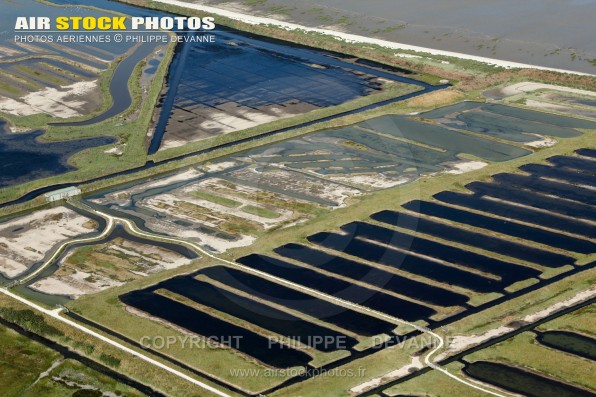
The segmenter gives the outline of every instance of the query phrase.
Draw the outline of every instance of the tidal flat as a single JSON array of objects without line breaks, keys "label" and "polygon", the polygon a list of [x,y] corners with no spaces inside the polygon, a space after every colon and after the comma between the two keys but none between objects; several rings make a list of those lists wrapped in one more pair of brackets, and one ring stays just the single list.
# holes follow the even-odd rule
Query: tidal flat
[{"label": "tidal flat", "polygon": [[282,0],[253,1],[247,0],[233,1],[207,0],[200,3],[254,15],[268,16],[312,27],[325,27],[369,37],[376,37],[406,44],[498,59],[591,73],[595,72],[596,68],[592,62],[596,57],[596,43],[592,40],[596,32],[592,19],[596,12],[596,0],[555,0],[547,2],[532,0],[521,3],[510,0],[501,1],[497,3],[486,0],[437,0],[431,1],[401,0],[398,7],[393,0],[374,0],[363,2],[352,0],[323,0],[316,2],[305,0],[296,1]]}]

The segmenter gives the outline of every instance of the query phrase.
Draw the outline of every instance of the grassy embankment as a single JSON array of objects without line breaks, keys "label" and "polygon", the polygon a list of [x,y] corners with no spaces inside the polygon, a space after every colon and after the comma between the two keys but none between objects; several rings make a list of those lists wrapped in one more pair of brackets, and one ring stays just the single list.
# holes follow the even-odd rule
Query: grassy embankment
[{"label": "grassy embankment", "polygon": [[596,320],[596,304],[593,304],[548,322],[538,327],[538,331],[545,331],[558,330],[574,332],[587,335],[596,336],[596,329],[595,324]]},{"label": "grassy embankment", "polygon": [[467,362],[484,361],[493,361],[537,371],[544,376],[550,377],[585,388],[596,390],[596,382],[593,376],[593,363],[587,359],[544,346],[535,340],[535,334],[531,332],[525,332],[507,340],[464,357]]},{"label": "grassy embankment", "polygon": [[[384,390],[384,393],[389,396],[418,395],[424,395],[428,397],[458,397],[462,396],[471,397],[486,397],[487,394],[469,387],[437,371],[433,371]],[[445,367],[452,373],[462,377],[466,376],[462,373],[463,364],[456,362],[450,364]]]}]

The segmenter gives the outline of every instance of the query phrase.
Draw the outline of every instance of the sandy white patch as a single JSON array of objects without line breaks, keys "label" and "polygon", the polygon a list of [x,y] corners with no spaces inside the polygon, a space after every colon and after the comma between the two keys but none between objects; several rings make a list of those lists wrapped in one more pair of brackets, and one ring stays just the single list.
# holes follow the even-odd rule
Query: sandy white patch
[{"label": "sandy white patch", "polygon": [[115,147],[104,151],[104,153],[108,154],[112,154],[117,156],[121,156],[123,153],[123,149],[118,147]]},{"label": "sandy white patch", "polygon": [[[208,234],[199,232],[193,229],[179,227],[170,222],[159,221],[154,218],[150,218],[146,220],[147,222],[147,227],[159,233],[163,233],[180,238],[192,240],[197,242],[204,247],[210,247],[209,251],[217,253],[223,253],[230,249],[242,247],[247,247],[251,245],[256,241],[255,237],[247,235],[239,235],[237,239],[230,241],[217,238]],[[195,221],[195,219],[181,215],[176,215],[177,217],[191,221]]]},{"label": "sandy white patch", "polygon": [[126,205],[132,195],[144,192],[150,189],[161,187],[180,182],[193,179],[201,176],[203,173],[194,169],[188,169],[188,170],[166,177],[153,180],[137,185],[128,189],[118,191],[109,193],[104,197],[92,200],[93,203],[103,204],[111,202],[117,203],[119,205]]},{"label": "sandy white patch", "polygon": [[553,313],[568,307],[584,301],[590,299],[596,295],[596,287],[593,287],[585,291],[581,292],[570,298],[552,305],[547,308],[535,313],[531,314],[525,316],[522,320],[526,322],[534,322],[548,316]]},{"label": "sandy white patch", "polygon": [[412,358],[411,363],[404,366],[396,370],[390,372],[380,377],[375,378],[369,381],[356,386],[350,389],[351,393],[359,394],[364,392],[369,389],[377,387],[391,380],[400,378],[407,375],[411,372],[418,370],[424,367],[420,357],[416,356]]},{"label": "sandy white patch", "polygon": [[424,57],[416,55],[405,53],[395,53],[394,56],[399,57],[410,59],[422,58]]},{"label": "sandy white patch", "polygon": [[54,246],[64,241],[92,231],[86,227],[90,219],[64,207],[57,207],[39,211],[0,224],[0,272],[8,277],[13,278],[17,276],[35,263],[42,260],[46,253]]},{"label": "sandy white patch", "polygon": [[513,96],[518,94],[527,93],[543,89],[553,90],[572,93],[582,95],[592,96],[596,96],[596,92],[592,91],[577,89],[549,84],[538,83],[532,82],[523,82],[515,84],[503,88],[499,91],[505,97]]},{"label": "sandy white patch", "polygon": [[[64,295],[73,298],[77,298],[83,295],[95,293],[113,287],[123,285],[124,283],[94,274],[78,270],[75,270],[71,275],[59,278],[53,277],[45,278],[36,282],[30,286],[33,290],[52,295]],[[88,281],[93,278],[93,282]]]},{"label": "sandy white patch", "polygon": [[221,162],[215,163],[205,165],[203,168],[205,171],[210,173],[213,172],[219,172],[228,169],[237,165],[239,163],[232,161],[225,161]]},{"label": "sandy white patch", "polygon": [[[75,251],[70,251],[68,255],[60,261],[60,269],[50,276],[38,281],[32,285],[33,289],[49,294],[58,295],[66,295],[76,298],[83,295],[93,293],[124,284],[127,280],[115,277],[109,277],[105,274],[80,269],[75,265],[71,264],[68,260]],[[138,277],[144,277],[168,269],[174,269],[189,264],[191,260],[175,252],[147,244],[142,244],[127,240],[117,239],[105,247],[108,252],[116,252],[125,255],[128,261],[135,264],[142,270],[126,267],[129,273]]]},{"label": "sandy white patch", "polygon": [[0,101],[0,110],[7,113],[18,116],[25,116],[44,113],[54,117],[63,118],[77,117],[83,115],[75,109],[85,106],[88,101],[84,98],[87,94],[97,89],[98,80],[78,82],[71,85],[63,86],[59,89],[48,87],[40,91],[30,93],[18,99],[5,98]]},{"label": "sandy white patch", "polygon": [[484,168],[489,164],[479,161],[470,161],[466,162],[462,162],[453,164],[452,169],[444,173],[457,175]]},{"label": "sandy white patch", "polygon": [[327,175],[326,177],[335,181],[362,187],[366,189],[385,189],[411,182],[412,178],[401,177],[396,179],[388,177],[382,174],[376,174],[374,175],[357,175],[343,176]]},{"label": "sandy white patch", "polygon": [[543,137],[545,138],[536,141],[528,142],[530,143],[525,143],[526,146],[528,146],[536,148],[542,148],[551,147],[557,144],[557,140],[547,137]]}]

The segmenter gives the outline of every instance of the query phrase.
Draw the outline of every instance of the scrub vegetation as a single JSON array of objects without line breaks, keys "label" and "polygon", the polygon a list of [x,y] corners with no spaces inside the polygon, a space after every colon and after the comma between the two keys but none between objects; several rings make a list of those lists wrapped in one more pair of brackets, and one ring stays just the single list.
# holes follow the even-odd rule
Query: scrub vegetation
[{"label": "scrub vegetation", "polygon": [[99,396],[105,393],[113,393],[117,395],[131,397],[142,396],[143,394],[105,375],[99,373],[72,359],[66,359],[57,352],[10,329],[0,325],[0,360],[2,367],[0,374],[3,395],[10,396],[65,396]]}]

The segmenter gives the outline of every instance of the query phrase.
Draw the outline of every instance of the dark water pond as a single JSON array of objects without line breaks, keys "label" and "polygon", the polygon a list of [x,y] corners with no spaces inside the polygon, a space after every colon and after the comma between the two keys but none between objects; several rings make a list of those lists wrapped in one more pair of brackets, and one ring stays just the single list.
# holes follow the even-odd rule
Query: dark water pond
[{"label": "dark water pond", "polygon": [[548,331],[539,333],[536,338],[541,344],[576,355],[587,358],[596,362],[596,339],[581,335],[576,333],[564,331]]},{"label": "dark water pond", "polygon": [[576,151],[577,154],[588,157],[595,158],[596,158],[596,149],[590,149],[584,148]]},{"label": "dark water pond", "polygon": [[574,157],[562,156],[555,156],[548,159],[549,162],[555,165],[560,167],[576,169],[581,171],[589,175],[596,175],[596,161]]},{"label": "dark water pond", "polygon": [[425,239],[420,237],[398,232],[375,225],[362,222],[355,222],[342,227],[343,230],[349,233],[353,233],[354,237],[359,237],[375,241],[401,249],[462,266],[467,268],[479,270],[500,277],[504,286],[516,281],[539,275],[538,271],[478,254],[455,247]]},{"label": "dark water pond", "polygon": [[450,241],[454,241],[466,245],[472,244],[476,247],[489,251],[550,267],[561,267],[572,263],[575,261],[572,257],[543,250],[523,244],[519,244],[512,241],[494,237],[430,220],[400,212],[392,211],[383,211],[371,216],[375,220],[393,225],[399,221],[401,226],[410,230],[438,237]]},{"label": "dark water pond", "polygon": [[596,184],[596,178],[592,175],[582,172],[578,170],[545,166],[546,165],[534,164],[529,164],[520,167],[520,170],[544,178],[561,180],[561,181],[572,184],[576,184],[591,185]]},{"label": "dark water pond", "polygon": [[503,183],[492,183],[474,182],[465,187],[476,193],[509,201],[536,208],[574,217],[592,220],[596,220],[596,209],[592,206],[584,204],[539,194],[533,191],[525,190]]},{"label": "dark water pond", "polygon": [[324,232],[308,237],[309,241],[318,245],[364,259],[379,264],[384,265],[434,280],[463,287],[477,292],[492,292],[500,289],[499,282],[459,269],[443,265],[433,261],[411,255],[385,247],[343,235]]},{"label": "dark water pond", "polygon": [[[504,202],[497,202],[473,195],[450,193],[448,199],[450,203],[463,207],[477,210],[511,219],[533,224],[540,225],[548,228],[590,237],[596,237],[596,228],[586,223],[555,216],[531,209],[524,208]],[[551,233],[554,239],[559,235],[556,233]],[[591,244],[591,251],[594,251],[595,245]],[[445,213],[450,211],[445,208]],[[512,224],[511,229],[516,229]],[[582,240],[575,240],[579,243]],[[530,231],[534,228],[528,228]]]},{"label": "dark water pond", "polygon": [[281,305],[335,325],[363,336],[372,336],[389,332],[397,326],[384,321],[334,304],[281,285],[257,276],[233,269],[217,266],[202,270],[201,273],[212,279],[256,297]]},{"label": "dark water pond", "polygon": [[[334,351],[341,344],[348,348],[353,348],[357,341],[338,332],[314,324],[282,311],[222,289],[205,282],[187,276],[170,279],[160,284],[155,288],[164,288],[170,291],[188,298],[198,303],[231,315],[281,335],[306,344],[316,349],[327,352]],[[319,336],[326,339],[320,341]],[[336,342],[327,343],[332,340]]]},{"label": "dark water pond", "polygon": [[[490,230],[512,236],[517,237],[574,252],[589,253],[596,251],[596,244],[591,242],[513,222],[495,218],[466,211],[432,202],[425,202],[415,201],[404,205],[404,208],[417,210],[421,213]],[[570,221],[564,218],[507,204],[503,202],[497,202],[481,198],[477,196],[451,192],[442,192],[433,197],[443,202],[477,210],[487,213],[497,215],[511,219],[587,236],[595,236],[595,229],[584,222]]]},{"label": "dark water pond", "polygon": [[452,306],[465,304],[469,300],[466,296],[444,289],[420,282],[357,262],[302,245],[294,244],[288,244],[273,250],[279,255],[296,260],[327,271],[376,286],[385,290],[411,297],[418,300],[441,306]]},{"label": "dark water pond", "polygon": [[143,72],[146,75],[154,75],[157,71],[160,64],[160,60],[156,59],[151,59],[147,64],[147,66]]},{"label": "dark water pond", "polygon": [[596,101],[592,100],[582,99],[572,99],[572,102],[578,104],[592,107],[596,107]]},{"label": "dark water pond", "polygon": [[515,174],[499,174],[492,177],[497,182],[509,184],[513,186],[537,191],[543,194],[554,195],[566,199],[576,201],[591,205],[596,205],[596,195],[594,195],[594,191],[589,189],[567,184],[537,178],[533,176],[526,176]]},{"label": "dark water pond", "polygon": [[122,302],[152,315],[163,319],[204,337],[215,339],[266,364],[279,368],[286,368],[298,366],[306,366],[311,359],[307,354],[279,344],[244,328],[232,324],[168,298],[154,293],[150,290],[141,290],[120,296]]},{"label": "dark water pond", "polygon": [[0,188],[25,183],[37,179],[45,178],[65,173],[77,169],[68,163],[69,158],[76,153],[85,149],[115,143],[117,138],[109,137],[100,137],[58,142],[44,142],[39,139],[44,132],[40,130],[24,133],[12,133],[6,130],[6,123],[0,119],[0,157],[2,161],[0,165]]},{"label": "dark water pond", "polygon": [[327,276],[274,258],[254,254],[239,259],[236,261],[247,266],[305,286],[351,302],[359,304],[402,319],[413,320],[424,319],[436,313],[433,309],[394,297],[381,292],[366,288],[338,279]]},{"label": "dark water pond", "polygon": [[477,361],[466,365],[463,371],[468,375],[481,381],[530,397],[593,397],[594,394],[567,384],[517,368],[497,363],[481,361]]}]

